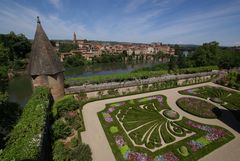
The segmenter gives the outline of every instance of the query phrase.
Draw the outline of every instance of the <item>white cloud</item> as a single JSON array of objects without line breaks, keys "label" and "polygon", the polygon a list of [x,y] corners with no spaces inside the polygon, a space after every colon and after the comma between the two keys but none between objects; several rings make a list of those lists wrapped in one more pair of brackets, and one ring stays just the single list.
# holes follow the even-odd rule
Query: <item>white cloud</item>
[{"label": "white cloud", "polygon": [[16,3],[11,3],[10,5],[0,6],[0,18],[1,24],[0,29],[1,33],[7,33],[11,31],[13,31],[17,33],[24,33],[27,37],[32,38],[33,38],[35,32],[36,24],[36,17],[39,16],[42,24],[45,31],[49,37],[49,38],[60,39],[72,39],[72,35],[74,31],[78,33],[78,32],[82,34],[83,36],[92,35],[85,28],[83,24],[79,23],[74,23],[70,21],[65,21],[59,18],[55,15],[45,15],[42,13],[38,11],[21,5]]},{"label": "white cloud", "polygon": [[138,9],[138,7],[139,7],[144,4],[147,0],[130,0],[130,1],[127,5],[125,9],[126,14],[127,13],[132,12]]},{"label": "white cloud", "polygon": [[53,5],[54,5],[55,8],[59,8],[60,6],[60,0],[49,0],[49,2]]}]

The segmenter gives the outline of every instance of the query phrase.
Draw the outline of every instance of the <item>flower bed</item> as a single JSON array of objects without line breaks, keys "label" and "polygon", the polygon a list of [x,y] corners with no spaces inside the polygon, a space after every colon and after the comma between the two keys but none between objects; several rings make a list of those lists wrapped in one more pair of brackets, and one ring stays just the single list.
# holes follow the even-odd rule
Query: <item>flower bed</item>
[{"label": "flower bed", "polygon": [[240,92],[238,92],[223,88],[219,87],[205,86],[202,87],[194,88],[181,91],[179,91],[180,94],[197,96],[202,98],[209,99],[213,102],[220,104],[222,106],[223,106],[231,111],[237,120],[240,121],[240,111],[239,113],[240,105]]},{"label": "flower bed", "polygon": [[196,116],[206,118],[217,118],[220,114],[220,112],[218,108],[212,104],[209,103],[205,101],[199,99],[193,98],[184,97],[177,100],[177,102],[176,102],[179,107],[186,112],[187,112]]},{"label": "flower bed", "polygon": [[165,110],[163,113],[164,116],[170,119],[173,119],[174,120],[179,118],[179,114],[175,111],[171,110]]}]

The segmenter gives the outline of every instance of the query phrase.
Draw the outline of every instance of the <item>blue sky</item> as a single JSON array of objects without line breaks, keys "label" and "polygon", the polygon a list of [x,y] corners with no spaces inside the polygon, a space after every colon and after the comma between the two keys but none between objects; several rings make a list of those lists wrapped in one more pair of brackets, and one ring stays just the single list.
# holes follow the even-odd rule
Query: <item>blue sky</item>
[{"label": "blue sky", "polygon": [[18,33],[23,33],[29,38],[33,38],[36,26],[36,16],[40,16],[41,21],[44,28],[50,39],[72,39],[73,32],[76,31],[78,39],[105,40],[136,42],[144,42],[149,43],[153,42],[174,43],[199,44],[216,40],[222,45],[240,45],[240,0],[0,0],[0,33],[7,33],[11,31]]}]

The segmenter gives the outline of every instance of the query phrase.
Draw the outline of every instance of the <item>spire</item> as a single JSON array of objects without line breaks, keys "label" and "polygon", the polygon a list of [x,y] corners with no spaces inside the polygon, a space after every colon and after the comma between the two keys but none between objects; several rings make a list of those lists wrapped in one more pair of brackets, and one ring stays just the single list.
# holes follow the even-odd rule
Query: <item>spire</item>
[{"label": "spire", "polygon": [[42,27],[38,16],[37,18],[37,26],[34,39],[32,46],[31,55],[29,65],[29,73],[32,75],[52,75],[61,72],[65,71],[64,70],[62,63],[61,63],[59,58],[56,53],[48,38]]},{"label": "spire", "polygon": [[37,23],[40,24],[41,24],[39,16],[37,16]]}]

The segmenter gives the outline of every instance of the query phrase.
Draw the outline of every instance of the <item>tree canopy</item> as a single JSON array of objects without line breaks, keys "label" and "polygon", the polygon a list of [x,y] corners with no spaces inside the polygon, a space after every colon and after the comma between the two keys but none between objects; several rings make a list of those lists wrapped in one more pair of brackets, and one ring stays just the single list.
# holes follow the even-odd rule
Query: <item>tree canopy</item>
[{"label": "tree canopy", "polygon": [[0,34],[0,42],[3,43],[4,46],[9,49],[10,52],[8,53],[10,54],[9,57],[11,61],[15,60],[13,59],[26,58],[26,56],[31,50],[31,42],[26,38],[24,34],[19,34],[17,35],[13,32],[8,33],[10,34]]},{"label": "tree canopy", "polygon": [[193,67],[208,66],[217,65],[221,68],[228,69],[235,67],[239,67],[240,65],[240,52],[236,50],[229,47],[227,48],[222,48],[220,47],[218,42],[214,41],[213,42],[205,43],[197,48],[191,53],[186,56],[183,53],[178,51],[177,66],[180,68],[189,67]]}]

